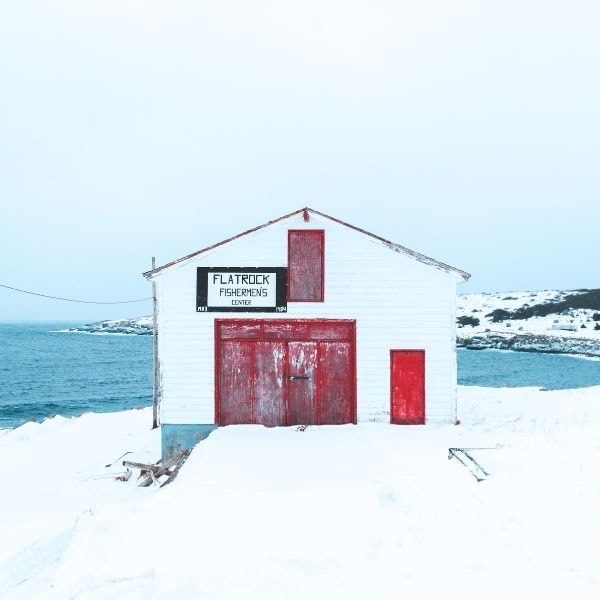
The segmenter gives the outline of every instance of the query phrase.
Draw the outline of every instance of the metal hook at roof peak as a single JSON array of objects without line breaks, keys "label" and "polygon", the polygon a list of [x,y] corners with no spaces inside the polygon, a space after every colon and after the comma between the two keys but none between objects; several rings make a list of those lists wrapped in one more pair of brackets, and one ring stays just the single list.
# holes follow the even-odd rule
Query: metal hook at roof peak
[{"label": "metal hook at roof peak", "polygon": [[303,211],[303,217],[305,222],[308,222],[310,218],[309,213],[307,208],[306,207]]}]

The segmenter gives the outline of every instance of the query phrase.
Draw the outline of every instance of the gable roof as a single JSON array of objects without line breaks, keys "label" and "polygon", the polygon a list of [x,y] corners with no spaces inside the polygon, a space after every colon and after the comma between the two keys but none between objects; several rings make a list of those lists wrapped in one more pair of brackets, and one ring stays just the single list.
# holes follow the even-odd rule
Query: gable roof
[{"label": "gable roof", "polygon": [[274,224],[302,213],[318,215],[329,220],[359,232],[372,238],[378,241],[383,245],[396,252],[413,258],[423,263],[447,272],[457,273],[465,282],[472,276],[466,272],[436,260],[432,258],[412,250],[336,218],[330,216],[309,207],[304,207],[293,212],[248,230],[205,248],[150,270],[143,273],[144,277],[151,278],[158,273],[170,267],[235,240],[249,234],[260,230]]}]

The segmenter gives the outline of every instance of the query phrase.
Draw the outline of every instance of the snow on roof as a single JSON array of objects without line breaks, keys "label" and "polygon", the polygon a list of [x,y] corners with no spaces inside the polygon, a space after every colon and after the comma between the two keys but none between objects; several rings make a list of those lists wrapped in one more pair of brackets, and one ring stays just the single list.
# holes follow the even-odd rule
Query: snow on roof
[{"label": "snow on roof", "polygon": [[396,252],[413,258],[425,264],[429,265],[447,272],[452,272],[458,274],[465,282],[472,276],[468,273],[403,246],[390,241],[382,237],[316,210],[308,207],[304,207],[293,212],[248,230],[212,245],[155,268],[143,273],[144,277],[151,278],[158,273],[163,270],[244,236],[304,212],[314,214],[359,232],[379,241],[385,246]]}]

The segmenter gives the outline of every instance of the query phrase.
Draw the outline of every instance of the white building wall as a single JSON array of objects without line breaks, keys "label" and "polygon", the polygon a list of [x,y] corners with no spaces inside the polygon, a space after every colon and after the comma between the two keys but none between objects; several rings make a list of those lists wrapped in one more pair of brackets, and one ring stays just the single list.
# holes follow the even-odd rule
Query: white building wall
[{"label": "white building wall", "polygon": [[[309,222],[305,222],[301,213],[236,239],[156,274],[159,313],[158,332],[162,389],[161,422],[171,424],[214,423],[214,318],[340,318],[356,320],[357,388],[357,412],[359,421],[389,421],[390,401],[390,349],[426,349],[426,422],[449,422],[456,418],[456,397],[455,305],[457,274],[446,272],[395,251],[371,237],[347,227],[311,213]],[[287,235],[288,229],[325,229],[325,303],[288,303],[288,313],[196,313],[196,270],[197,266],[218,267],[287,267]]]}]

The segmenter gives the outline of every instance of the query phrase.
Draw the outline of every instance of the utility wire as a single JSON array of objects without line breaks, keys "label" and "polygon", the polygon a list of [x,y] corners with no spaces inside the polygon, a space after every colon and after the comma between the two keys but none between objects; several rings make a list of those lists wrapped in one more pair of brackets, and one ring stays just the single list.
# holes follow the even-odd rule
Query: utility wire
[{"label": "utility wire", "polygon": [[78,303],[107,305],[120,304],[135,303],[150,300],[152,300],[152,297],[145,298],[132,300],[122,301],[106,302],[94,301],[80,300],[53,296],[30,291],[25,290],[17,288],[2,284],[0,284],[0,288],[1,287],[18,292],[32,295],[47,298],[58,300]]}]

